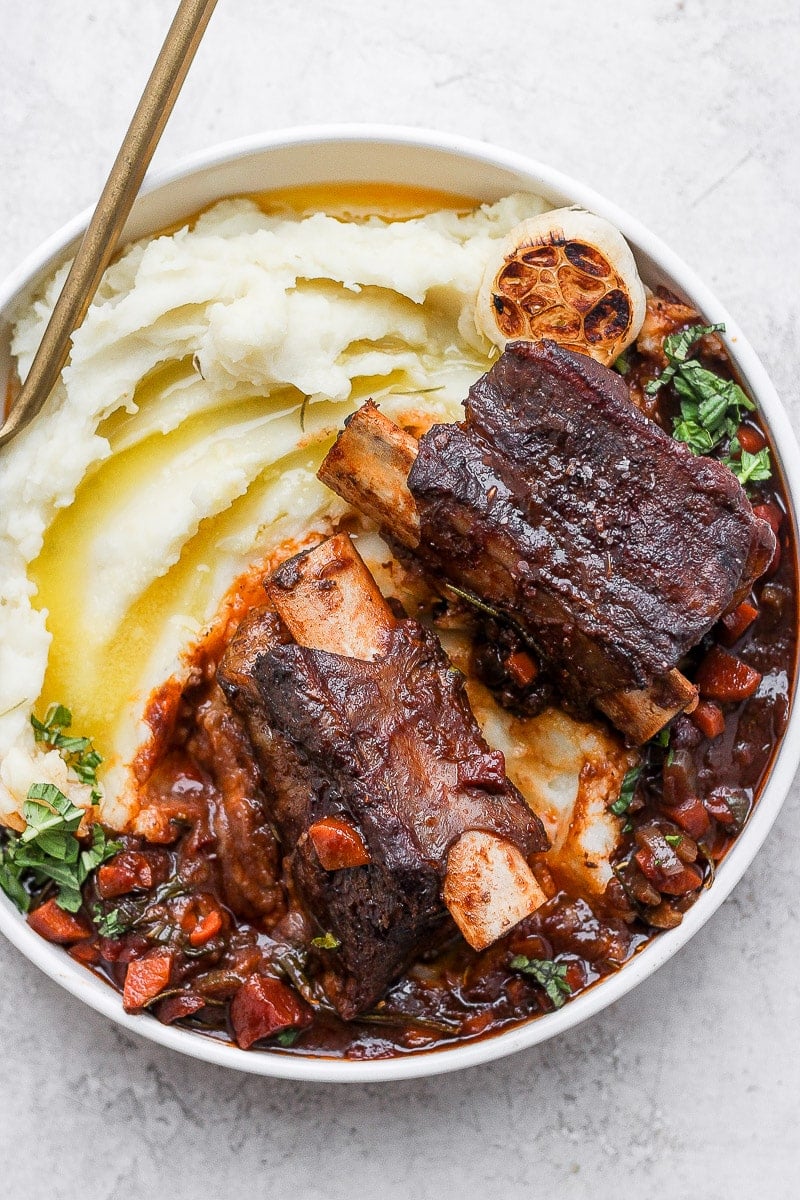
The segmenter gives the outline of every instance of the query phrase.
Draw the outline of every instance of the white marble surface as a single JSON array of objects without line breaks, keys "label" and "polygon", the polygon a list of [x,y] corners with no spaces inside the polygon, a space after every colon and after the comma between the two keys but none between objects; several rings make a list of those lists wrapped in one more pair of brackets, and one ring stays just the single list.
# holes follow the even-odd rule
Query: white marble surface
[{"label": "white marble surface", "polygon": [[[630,1195],[788,1198],[798,1196],[800,1043],[798,871],[800,820],[797,785],[768,842],[730,900],[685,950],[632,995],[556,1043],[462,1075],[400,1085],[316,1087],[247,1078],[189,1061],[127,1036],[56,987],[4,942],[0,946],[0,1195],[26,1200],[294,1195],[306,1200],[347,1197],[604,1197]],[[156,158],[160,165],[218,140],[288,124],[367,119],[438,127],[491,140],[546,160],[585,180],[636,214],[683,253],[740,319],[796,418],[800,419],[796,192],[800,189],[798,44],[800,21],[794,0],[536,0],[503,6],[466,0],[319,0],[314,4],[277,4],[272,0],[221,0]],[[0,273],[4,273],[64,220],[95,198],[170,19],[167,0],[0,0],[4,50],[0,82]]]}]

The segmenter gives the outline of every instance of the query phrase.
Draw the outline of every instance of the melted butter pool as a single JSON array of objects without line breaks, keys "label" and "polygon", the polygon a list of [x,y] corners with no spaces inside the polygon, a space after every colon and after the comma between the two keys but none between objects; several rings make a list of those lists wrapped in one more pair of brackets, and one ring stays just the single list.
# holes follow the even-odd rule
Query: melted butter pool
[{"label": "melted butter pool", "polygon": [[[330,498],[313,476],[343,418],[369,396],[390,393],[408,396],[419,390],[402,369],[387,376],[355,377],[349,400],[333,404],[316,398],[312,404],[294,388],[280,388],[267,397],[232,388],[230,397],[204,399],[197,365],[190,357],[163,362],[140,381],[130,408],[118,408],[97,429],[109,442],[110,456],[93,467],[78,487],[72,505],[59,511],[47,530],[41,552],[28,571],[37,591],[33,606],[45,611],[52,640],[43,689],[36,707],[40,713],[56,701],[72,709],[74,731],[91,737],[109,765],[119,760],[120,728],[133,712],[141,713],[151,689],[166,679],[175,662],[166,653],[159,668],[153,654],[171,628],[181,633],[171,641],[185,645],[212,617],[231,581],[259,556],[259,547],[268,541],[264,515],[273,523],[290,514],[298,494],[291,473],[302,476],[303,504],[312,515]],[[246,441],[248,421],[263,432],[263,422],[272,422],[276,433],[295,430],[290,449],[253,471],[240,492],[191,530],[173,561],[161,561],[156,575],[135,593],[110,625],[97,619],[104,597],[96,566],[105,538],[124,559],[125,513],[135,512],[138,497],[149,492],[148,516],[169,515],[175,485],[175,463],[183,455],[208,453],[209,472],[214,472],[214,448],[231,435]],[[473,200],[420,189],[344,184],[334,188],[313,186],[252,196],[265,212],[304,215],[315,211],[358,222],[372,216],[404,220],[446,208],[468,213],[475,205]],[[452,315],[444,311],[433,316],[436,327],[450,328]],[[473,378],[483,369],[477,360],[460,366]],[[131,572],[135,571],[135,553],[130,552]],[[454,394],[463,395],[460,380]]]}]

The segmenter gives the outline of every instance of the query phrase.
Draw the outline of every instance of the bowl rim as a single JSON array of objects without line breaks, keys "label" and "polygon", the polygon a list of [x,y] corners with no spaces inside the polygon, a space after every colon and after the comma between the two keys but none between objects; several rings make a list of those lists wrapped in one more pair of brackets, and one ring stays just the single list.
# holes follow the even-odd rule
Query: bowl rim
[{"label": "bowl rim", "polygon": [[[162,1025],[154,1017],[124,1013],[119,993],[33,931],[4,894],[0,893],[0,931],[35,965],[74,996],[125,1029],[158,1044],[212,1064],[264,1076],[311,1082],[378,1082],[419,1078],[476,1066],[534,1046],[571,1029],[620,999],[672,957],[721,906],[761,847],[787,795],[800,760],[800,706],[796,704],[797,670],[789,718],[758,802],[745,827],[720,866],[713,886],[701,895],[676,929],[662,932],[623,967],[561,1008],[508,1030],[466,1044],[372,1060],[351,1060],[244,1050],[198,1032]],[[148,176],[139,196],[235,160],[287,147],[342,142],[429,149],[528,177],[532,191],[543,189],[570,195],[572,202],[606,217],[692,299],[708,321],[726,323],[726,339],[764,417],[779,458],[795,532],[800,510],[800,450],[787,414],[761,362],[731,315],[690,267],[643,224],[590,187],[548,165],[511,150],[460,135],[412,127],[365,123],[299,126],[253,134],[192,153],[167,168]],[[91,214],[91,207],[71,219],[30,253],[0,286],[0,312],[6,312],[31,281],[54,262],[83,231]]]}]

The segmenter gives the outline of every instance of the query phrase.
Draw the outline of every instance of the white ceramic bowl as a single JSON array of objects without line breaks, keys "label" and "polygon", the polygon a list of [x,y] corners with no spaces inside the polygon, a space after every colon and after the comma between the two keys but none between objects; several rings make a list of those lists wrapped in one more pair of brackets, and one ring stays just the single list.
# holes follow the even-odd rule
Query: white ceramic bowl
[{"label": "white ceramic bowl", "polygon": [[[800,453],[784,409],[759,360],[729,314],[682,260],[638,222],[588,188],[549,167],[513,153],[459,137],[413,129],[364,125],[294,129],[245,139],[197,154],[147,182],[124,233],[125,240],[141,237],[181,220],[217,199],[234,194],[319,182],[381,181],[429,187],[491,202],[514,190],[531,190],[558,206],[577,203],[607,218],[622,231],[633,249],[643,278],[652,286],[664,284],[695,305],[709,322],[725,322],[729,349],[770,430],[792,504],[795,529],[800,505]],[[721,905],[758,851],[787,794],[800,758],[800,712],[793,699],[790,721],[766,784],[749,822],[719,869],[713,886],[702,894],[677,928],[659,935],[618,972],[562,1008],[505,1033],[457,1047],[382,1060],[350,1061],[245,1051],[193,1031],[162,1025],[153,1016],[125,1014],[118,993],[31,930],[7,898],[0,892],[0,929],[33,963],[78,998],[132,1032],[196,1058],[255,1074],[315,1081],[376,1081],[411,1078],[469,1067],[538,1044],[582,1022],[628,992],[679,950]],[[44,243],[0,288],[0,386],[8,365],[8,319],[74,247],[89,218],[85,212]]]}]

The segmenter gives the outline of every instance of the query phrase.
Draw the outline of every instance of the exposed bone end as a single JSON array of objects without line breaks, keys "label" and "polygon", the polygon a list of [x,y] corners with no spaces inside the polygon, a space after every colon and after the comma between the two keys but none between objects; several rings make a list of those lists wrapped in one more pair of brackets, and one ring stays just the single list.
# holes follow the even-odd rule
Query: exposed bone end
[{"label": "exposed bone end", "polygon": [[[303,646],[365,660],[381,657],[397,622],[364,563],[347,535],[341,533],[282,565],[266,584],[269,598],[290,635]],[[470,830],[460,836],[449,852],[442,897],[469,944],[479,950],[489,945],[543,902],[545,898],[521,852],[511,842],[483,831]]]},{"label": "exposed bone end", "polygon": [[419,543],[419,519],[415,502],[407,486],[407,478],[416,457],[418,448],[416,440],[379,411],[373,401],[368,401],[349,420],[323,462],[318,473],[319,479],[347,502],[388,529],[397,540],[413,549]]},{"label": "exposed bone end", "polygon": [[[419,519],[415,503],[408,486],[407,477],[417,453],[417,441],[381,413],[372,402],[368,402],[351,417],[320,468],[319,478],[346,501],[374,520],[398,541],[413,550],[419,545]],[[597,700],[598,706],[633,744],[641,744],[648,740],[681,711],[691,711],[697,701],[697,689],[676,669],[672,669],[647,688],[609,693]]]},{"label": "exposed bone end", "polygon": [[347,534],[338,534],[309,551],[284,563],[267,582],[266,588],[269,599],[295,641],[303,646],[366,661],[373,660],[385,653],[387,638],[396,625],[395,617]]},{"label": "exposed bone end", "polygon": [[695,686],[675,668],[647,688],[607,693],[596,700],[597,705],[626,736],[632,744],[640,745],[654,737],[668,722],[680,712],[691,711],[696,707],[698,696]]},{"label": "exposed bone end", "polygon": [[547,899],[518,848],[506,840],[483,831],[469,830],[460,836],[449,851],[443,893],[445,903],[468,944],[476,950],[485,949],[525,917],[535,911]]}]

